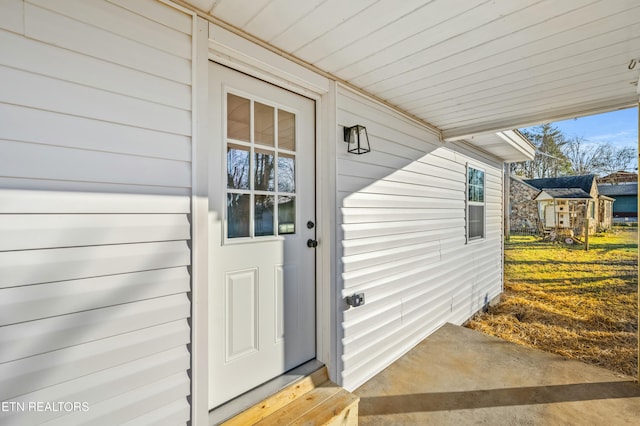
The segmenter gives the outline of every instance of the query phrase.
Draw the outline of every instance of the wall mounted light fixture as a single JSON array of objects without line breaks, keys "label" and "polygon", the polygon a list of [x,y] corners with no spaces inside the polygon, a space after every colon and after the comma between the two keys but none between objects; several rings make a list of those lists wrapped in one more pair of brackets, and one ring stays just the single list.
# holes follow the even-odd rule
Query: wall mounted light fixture
[{"label": "wall mounted light fixture", "polygon": [[343,127],[344,135],[344,139],[348,144],[347,149],[349,153],[358,154],[358,155],[370,152],[370,145],[367,132],[366,127],[360,125],[356,125],[351,127]]}]

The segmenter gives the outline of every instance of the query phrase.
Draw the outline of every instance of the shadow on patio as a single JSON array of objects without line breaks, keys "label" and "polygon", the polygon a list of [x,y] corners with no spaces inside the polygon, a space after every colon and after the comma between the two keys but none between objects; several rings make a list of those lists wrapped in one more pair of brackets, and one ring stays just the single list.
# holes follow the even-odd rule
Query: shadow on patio
[{"label": "shadow on patio", "polygon": [[360,425],[399,424],[434,424],[441,425],[496,424],[500,425],[523,424],[593,424],[635,424],[640,416],[640,388],[633,378],[619,375],[610,371],[504,341],[462,327],[446,324],[404,356],[354,392],[360,397],[359,419]]}]

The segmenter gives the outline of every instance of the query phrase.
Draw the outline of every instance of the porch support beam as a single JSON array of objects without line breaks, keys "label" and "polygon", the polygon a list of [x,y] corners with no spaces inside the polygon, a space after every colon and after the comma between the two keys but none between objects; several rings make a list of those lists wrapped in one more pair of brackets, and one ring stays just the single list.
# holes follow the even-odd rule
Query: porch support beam
[{"label": "porch support beam", "polygon": [[[636,87],[636,92],[638,99],[637,106],[638,118],[637,127],[638,131],[637,150],[638,161],[640,164],[640,74],[638,80]],[[637,332],[637,340],[638,338],[637,346],[638,370],[637,368],[638,382],[639,387],[640,385],[640,327],[638,327]],[[638,285],[638,308],[637,317],[640,325],[640,282]],[[640,276],[640,250],[638,256],[638,272],[637,276]],[[637,243],[637,247],[640,248],[640,237],[638,237]],[[640,202],[636,201],[639,208],[640,206]],[[637,179],[640,184],[640,175]]]}]

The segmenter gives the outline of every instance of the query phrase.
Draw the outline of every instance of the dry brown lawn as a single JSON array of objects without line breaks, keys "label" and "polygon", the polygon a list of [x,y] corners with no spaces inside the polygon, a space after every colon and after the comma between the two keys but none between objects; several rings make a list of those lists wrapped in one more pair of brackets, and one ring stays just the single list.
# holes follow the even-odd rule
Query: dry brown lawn
[{"label": "dry brown lawn", "polygon": [[590,238],[590,251],[578,245],[572,246],[540,241],[534,237],[512,237],[510,242],[505,243],[505,290],[501,302],[485,313],[477,315],[466,325],[470,328],[517,343],[593,364],[637,378],[638,317],[637,268],[637,228],[621,228],[613,232]]}]

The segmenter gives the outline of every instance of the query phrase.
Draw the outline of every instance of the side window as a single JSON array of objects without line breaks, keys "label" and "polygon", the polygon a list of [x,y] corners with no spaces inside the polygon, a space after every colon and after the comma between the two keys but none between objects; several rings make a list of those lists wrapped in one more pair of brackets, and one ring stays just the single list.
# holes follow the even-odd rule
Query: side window
[{"label": "side window", "polygon": [[467,240],[470,241],[485,238],[485,171],[468,166],[467,171]]}]

